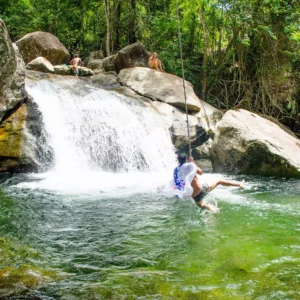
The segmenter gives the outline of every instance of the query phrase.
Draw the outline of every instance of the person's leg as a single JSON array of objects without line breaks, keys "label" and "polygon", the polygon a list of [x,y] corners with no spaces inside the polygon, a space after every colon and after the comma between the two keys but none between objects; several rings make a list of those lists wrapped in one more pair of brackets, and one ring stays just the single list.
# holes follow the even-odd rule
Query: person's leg
[{"label": "person's leg", "polygon": [[150,63],[150,68],[155,70],[159,71],[158,64],[157,65],[157,60],[153,60],[151,64]]},{"label": "person's leg", "polygon": [[155,70],[160,71],[159,62],[157,59],[155,62]]},{"label": "person's leg", "polygon": [[203,204],[203,201],[199,201],[201,202],[196,202],[196,205],[200,207],[202,209],[210,210],[210,211],[214,212],[218,212],[219,210],[219,208],[213,205],[207,204]]},{"label": "person's leg", "polygon": [[165,72],[164,71],[162,67],[162,64],[160,60],[158,60],[158,67],[161,72]]},{"label": "person's leg", "polygon": [[244,180],[241,182],[234,182],[222,180],[218,180],[216,181],[211,184],[209,184],[209,191],[211,191],[219,185],[228,186],[234,186],[243,188],[244,186],[245,180]]}]

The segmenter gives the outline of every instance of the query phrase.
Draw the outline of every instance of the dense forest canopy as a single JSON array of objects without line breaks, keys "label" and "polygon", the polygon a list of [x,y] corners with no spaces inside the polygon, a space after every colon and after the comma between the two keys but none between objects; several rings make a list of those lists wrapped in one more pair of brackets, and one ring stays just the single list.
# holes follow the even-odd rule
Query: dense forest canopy
[{"label": "dense forest canopy", "polygon": [[[187,80],[192,82],[198,95],[221,109],[240,107],[274,117],[286,123],[299,117],[300,87],[300,7],[299,0],[178,0],[179,15],[181,27],[184,63]],[[149,51],[157,51],[167,71],[179,75],[181,74],[177,21],[177,0],[171,0],[43,0],[0,0],[0,16],[6,23],[12,40],[17,40],[27,33],[35,31],[44,31],[51,32],[61,40],[71,53],[78,53],[85,59],[91,51],[102,49],[107,57],[129,44],[138,41],[142,42]]]}]

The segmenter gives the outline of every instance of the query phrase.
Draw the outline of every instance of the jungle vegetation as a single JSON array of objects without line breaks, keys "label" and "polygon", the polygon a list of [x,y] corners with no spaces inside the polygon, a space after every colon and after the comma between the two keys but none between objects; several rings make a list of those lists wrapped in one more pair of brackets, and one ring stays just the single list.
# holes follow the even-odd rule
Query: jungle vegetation
[{"label": "jungle vegetation", "polygon": [[[234,108],[244,108],[265,115],[271,116],[292,127],[295,119],[299,118],[300,94],[300,4],[298,0],[178,0],[178,5],[186,79],[194,84],[196,93],[204,100],[223,110]],[[91,51],[102,49],[106,57],[127,45],[138,41],[143,43],[149,51],[156,51],[163,62],[167,72],[181,75],[177,20],[177,0],[171,0],[0,0],[0,17],[6,22],[12,41],[17,40],[27,33],[35,31],[48,31],[58,37],[71,53],[78,53],[85,59]]]}]

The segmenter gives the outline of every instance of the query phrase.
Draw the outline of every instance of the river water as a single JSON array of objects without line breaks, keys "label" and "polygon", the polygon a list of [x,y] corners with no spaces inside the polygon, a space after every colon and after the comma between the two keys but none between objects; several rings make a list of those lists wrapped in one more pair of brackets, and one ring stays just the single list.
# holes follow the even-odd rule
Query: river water
[{"label": "river water", "polygon": [[[232,180],[246,180],[245,189],[218,187],[206,197],[206,201],[218,204],[221,213],[213,214],[199,209],[192,200],[168,199],[161,195],[157,188],[170,179],[175,162],[175,156],[168,133],[155,114],[139,104],[132,107],[126,99],[109,95],[104,91],[90,90],[89,97],[84,96],[84,104],[81,98],[72,98],[66,88],[58,90],[57,83],[30,83],[28,88],[42,111],[50,145],[54,150],[54,167],[45,173],[12,175],[4,174],[0,175],[0,298],[9,299],[300,299],[300,180],[235,176],[207,173],[202,177],[205,182],[221,178]],[[116,114],[123,112],[116,116],[106,115],[107,107]],[[40,98],[49,98],[43,103]]]},{"label": "river water", "polygon": [[[247,177],[246,189],[228,188],[218,188],[208,196],[208,200],[217,201],[221,213],[213,214],[199,210],[192,201],[168,199],[149,189],[136,191],[132,186],[109,193],[98,192],[70,194],[44,189],[24,187],[24,183],[39,183],[34,175],[18,175],[11,177],[1,176],[0,217],[1,222],[0,295],[34,295],[43,299],[300,299],[300,259],[300,181]],[[208,179],[220,175],[210,174]]]}]

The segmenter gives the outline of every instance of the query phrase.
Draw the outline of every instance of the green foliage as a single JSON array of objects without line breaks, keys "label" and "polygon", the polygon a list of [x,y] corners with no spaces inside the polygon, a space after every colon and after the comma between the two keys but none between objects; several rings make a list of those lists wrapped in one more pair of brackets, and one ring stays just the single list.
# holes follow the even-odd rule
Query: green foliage
[{"label": "green foliage", "polygon": [[[280,119],[289,114],[288,102],[294,100],[298,94],[296,86],[300,83],[290,78],[299,78],[300,45],[300,7],[297,0],[184,0],[178,1],[182,39],[183,53],[186,78],[194,84],[197,93],[213,104],[226,109],[238,106],[270,115]],[[85,59],[92,50],[105,49],[108,29],[110,38],[110,52],[114,53],[128,44],[130,36],[143,43],[149,51],[157,51],[167,71],[181,76],[179,43],[176,12],[177,8],[177,0],[143,0],[139,1],[133,0],[122,1],[118,0],[103,1],[93,0],[0,0],[0,15],[6,22],[12,39],[17,40],[25,34],[36,30],[49,31],[58,37],[72,53],[76,51]],[[293,109],[297,115],[299,105]],[[109,15],[104,14],[107,7]]]}]

